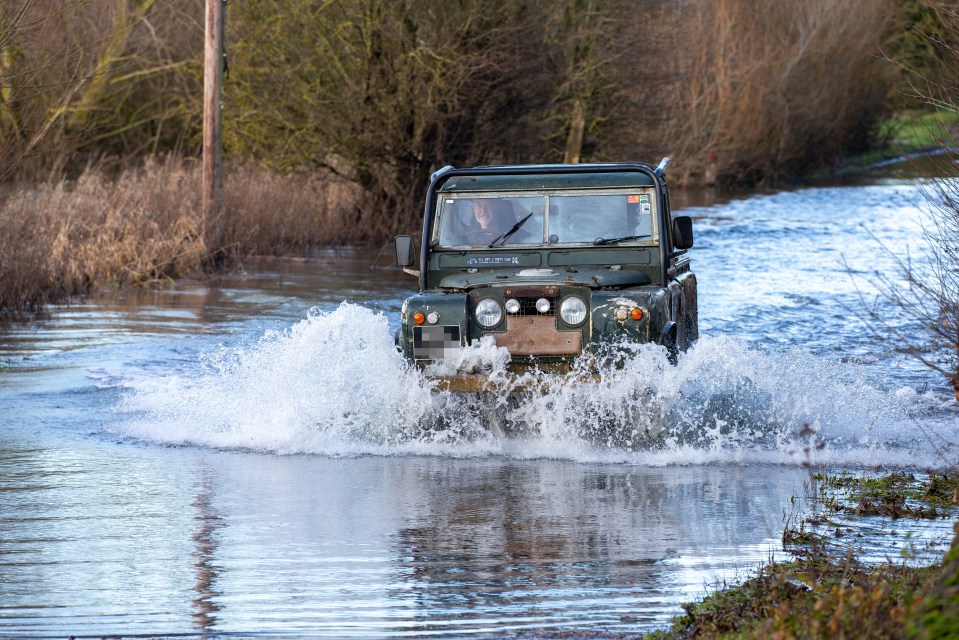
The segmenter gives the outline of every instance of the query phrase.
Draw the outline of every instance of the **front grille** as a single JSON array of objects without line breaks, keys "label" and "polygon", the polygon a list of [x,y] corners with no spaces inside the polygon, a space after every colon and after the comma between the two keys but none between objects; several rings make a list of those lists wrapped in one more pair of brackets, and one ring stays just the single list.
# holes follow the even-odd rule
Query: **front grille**
[{"label": "front grille", "polygon": [[515,299],[520,303],[521,307],[518,313],[508,315],[516,317],[517,316],[555,316],[556,300],[554,299],[550,299],[550,309],[545,313],[538,312],[536,308],[536,301],[540,298],[528,297],[519,297]]}]

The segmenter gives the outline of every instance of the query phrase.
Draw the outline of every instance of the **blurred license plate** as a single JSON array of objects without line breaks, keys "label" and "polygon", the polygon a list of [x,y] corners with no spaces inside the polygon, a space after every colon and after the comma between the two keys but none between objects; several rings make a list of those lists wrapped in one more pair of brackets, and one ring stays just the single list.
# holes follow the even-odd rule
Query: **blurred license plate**
[{"label": "blurred license plate", "polygon": [[447,351],[460,348],[461,344],[460,328],[457,324],[450,326],[413,326],[413,350],[415,359],[429,359],[433,360],[442,359]]}]

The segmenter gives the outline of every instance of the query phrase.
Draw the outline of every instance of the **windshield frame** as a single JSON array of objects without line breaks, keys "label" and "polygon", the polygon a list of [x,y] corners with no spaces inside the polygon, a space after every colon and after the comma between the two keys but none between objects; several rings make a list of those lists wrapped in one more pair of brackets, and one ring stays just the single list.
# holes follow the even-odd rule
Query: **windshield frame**
[{"label": "windshield frame", "polygon": [[[518,190],[446,192],[438,194],[432,213],[430,247],[439,250],[488,250],[492,251],[504,249],[567,248],[644,247],[654,247],[660,244],[658,189],[653,186],[644,185],[632,187]],[[465,244],[440,244],[445,215],[453,213],[446,211],[446,205],[453,201],[507,197],[538,197],[543,199],[542,224],[543,235],[539,242],[499,242],[490,248],[487,243]],[[621,242],[596,244],[597,237],[581,241],[551,241],[550,219],[559,215],[551,208],[550,198],[555,197],[618,196],[649,196],[649,211],[643,211],[641,215],[648,216],[650,227],[649,237],[628,239]],[[529,222],[534,222],[538,216],[534,215]]]}]

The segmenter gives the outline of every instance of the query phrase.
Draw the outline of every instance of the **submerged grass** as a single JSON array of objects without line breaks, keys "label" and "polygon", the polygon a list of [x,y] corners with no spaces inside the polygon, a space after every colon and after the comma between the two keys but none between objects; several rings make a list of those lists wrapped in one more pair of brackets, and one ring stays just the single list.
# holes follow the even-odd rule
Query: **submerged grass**
[{"label": "submerged grass", "polygon": [[[797,526],[788,526],[782,540],[795,557],[790,562],[771,562],[741,585],[719,589],[698,602],[684,605],[684,614],[676,618],[670,628],[645,635],[649,640],[673,640],[697,638],[740,639],[842,638],[849,639],[926,639],[959,637],[959,522],[953,525],[954,539],[942,562],[920,568],[906,562],[875,564],[862,562],[850,546],[840,553],[821,530],[832,525],[830,512],[889,518],[902,517],[901,500],[914,503],[911,517],[933,517],[954,516],[959,474],[935,472],[924,477],[898,472],[874,476],[818,474],[820,510],[801,520]],[[895,508],[880,506],[887,502],[895,503]]]},{"label": "submerged grass", "polygon": [[[838,491],[853,504],[840,506],[848,512],[863,516],[885,516],[893,518],[937,518],[947,514],[959,503],[959,474],[947,472],[932,473],[922,481],[911,473],[893,472],[882,476],[872,477],[848,474],[834,475],[820,474],[819,479],[823,484],[823,489]],[[838,505],[834,498],[831,504]]]}]

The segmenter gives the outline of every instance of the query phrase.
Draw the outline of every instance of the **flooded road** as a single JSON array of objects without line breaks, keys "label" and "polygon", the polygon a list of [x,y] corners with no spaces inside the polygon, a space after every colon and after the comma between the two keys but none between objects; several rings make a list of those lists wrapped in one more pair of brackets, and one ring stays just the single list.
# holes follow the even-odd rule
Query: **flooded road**
[{"label": "flooded road", "polygon": [[[957,412],[946,385],[877,337],[859,320],[860,296],[874,300],[873,275],[895,272],[895,261],[876,241],[921,260],[919,233],[925,205],[921,194],[905,180],[878,179],[869,184],[784,191],[685,209],[697,220],[693,263],[699,282],[701,341],[672,368],[656,349],[640,349],[618,378],[599,390],[552,389],[525,408],[537,434],[499,441],[456,402],[430,394],[420,374],[406,370],[391,344],[401,303],[416,283],[367,251],[325,252],[308,261],[257,262],[207,284],[178,283],[174,290],[106,292],[40,320],[0,328],[0,635],[28,637],[255,634],[343,637],[548,637],[569,633],[606,637],[658,628],[716,581],[735,580],[781,551],[782,527],[809,490],[810,469],[883,465],[942,466],[945,454],[931,446],[924,431],[957,441]],[[653,452],[610,447],[592,431],[597,421],[628,429],[629,399],[639,384],[667,411],[675,436]],[[949,523],[930,533],[908,522],[881,545],[893,557],[917,535],[948,535]],[[444,428],[420,429],[439,415]]]}]

